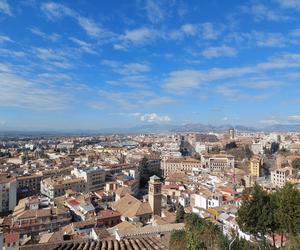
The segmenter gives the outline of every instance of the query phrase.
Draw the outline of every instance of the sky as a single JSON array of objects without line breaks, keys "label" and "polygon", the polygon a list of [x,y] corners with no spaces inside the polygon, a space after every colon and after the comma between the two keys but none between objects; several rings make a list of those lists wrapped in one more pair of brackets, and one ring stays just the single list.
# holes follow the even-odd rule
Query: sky
[{"label": "sky", "polygon": [[0,0],[0,130],[17,129],[45,130],[118,128],[137,126],[147,124],[175,124],[198,123],[218,125],[225,124],[242,125],[262,127],[267,125],[300,123],[300,0],[241,1],[237,0],[213,0],[209,1],[187,0],[102,0],[43,1],[31,0]]}]

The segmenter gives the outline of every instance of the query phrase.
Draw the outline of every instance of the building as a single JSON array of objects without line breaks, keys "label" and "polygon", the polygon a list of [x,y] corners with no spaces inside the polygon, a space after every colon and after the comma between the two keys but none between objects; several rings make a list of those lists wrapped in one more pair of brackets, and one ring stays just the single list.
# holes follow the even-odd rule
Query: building
[{"label": "building", "polygon": [[254,155],[250,160],[250,174],[251,176],[260,177],[261,175],[262,159],[259,155]]},{"label": "building", "polygon": [[10,175],[6,174],[2,174],[1,176],[0,174],[0,212],[2,213],[6,213],[10,211],[14,210],[17,200],[17,183],[16,178]]},{"label": "building", "polygon": [[106,174],[104,169],[97,167],[93,167],[84,169],[75,168],[72,172],[72,174],[78,178],[83,177],[86,182],[86,187],[88,192],[93,192],[98,190],[104,187]]},{"label": "building", "polygon": [[235,139],[235,129],[234,128],[230,128],[228,131],[229,137],[231,140]]},{"label": "building", "polygon": [[212,172],[224,171],[226,169],[234,168],[235,161],[233,156],[225,154],[213,155],[206,154],[201,156],[201,160],[203,165],[203,168],[209,169]]},{"label": "building", "polygon": [[161,168],[165,177],[166,177],[172,172],[177,172],[181,171],[186,172],[191,172],[195,169],[201,169],[202,167],[201,161],[192,158],[186,157],[182,157],[178,158],[175,158],[165,159],[161,161]]},{"label": "building", "polygon": [[28,234],[36,234],[40,232],[51,230],[56,230],[70,223],[71,221],[71,217],[67,209],[51,208],[44,209],[34,209],[30,210],[28,209],[15,215],[12,219],[11,230],[14,231],[20,232],[21,235]]},{"label": "building", "polygon": [[86,182],[84,178],[83,177],[69,176],[60,176],[56,177],[52,177],[45,179],[41,181],[41,193],[46,196],[52,199],[56,197],[61,196],[65,194],[65,191],[70,189],[76,192],[78,192],[82,193],[86,192]]},{"label": "building", "polygon": [[19,192],[21,193],[23,189],[25,189],[31,193],[29,194],[38,194],[40,191],[40,185],[41,181],[43,178],[43,174],[41,173],[36,173],[38,174],[19,176],[17,178],[17,189],[19,194]]},{"label": "building", "polygon": [[112,227],[120,223],[121,223],[121,215],[119,212],[111,210],[101,210],[97,215],[97,227]]},{"label": "building", "polygon": [[161,199],[162,201],[161,186],[162,186],[160,178],[155,175],[151,177],[150,176],[149,187],[148,200],[153,212],[153,215],[156,215],[161,216]]},{"label": "building", "polygon": [[262,154],[264,153],[263,144],[260,142],[256,142],[252,144],[251,147],[252,152],[257,155],[258,154]]},{"label": "building", "polygon": [[286,167],[278,169],[271,171],[271,183],[276,187],[282,188],[288,181],[293,181],[293,179],[297,178],[297,170],[294,169],[290,167]]}]

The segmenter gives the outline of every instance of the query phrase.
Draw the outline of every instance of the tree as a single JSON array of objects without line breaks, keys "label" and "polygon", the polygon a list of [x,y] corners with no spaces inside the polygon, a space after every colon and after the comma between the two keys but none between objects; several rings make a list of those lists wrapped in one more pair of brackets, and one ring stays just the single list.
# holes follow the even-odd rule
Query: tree
[{"label": "tree", "polygon": [[144,188],[147,184],[151,176],[156,175],[161,178],[162,178],[162,172],[160,168],[155,168],[151,167],[149,163],[148,164],[148,159],[144,157],[141,161],[139,165],[138,172],[139,170],[140,179],[140,183],[139,183],[141,188]]},{"label": "tree", "polygon": [[176,223],[180,223],[184,221],[185,211],[184,212],[184,207],[179,203],[178,202],[176,209]]},{"label": "tree", "polygon": [[238,211],[237,223],[242,231],[249,233],[255,236],[257,240],[262,239],[265,244],[266,241],[265,235],[268,233],[273,236],[273,245],[275,245],[275,233],[278,228],[278,224],[276,223],[275,212],[275,208],[276,210],[274,199],[258,185],[256,184],[253,189],[250,195],[247,199],[244,199],[242,204]]},{"label": "tree", "polygon": [[292,184],[288,183],[281,189],[274,194],[275,199],[277,207],[276,212],[276,219],[279,224],[279,229],[281,233],[281,245],[283,245],[283,239],[284,235],[287,236],[293,237],[297,236],[300,232],[300,193]]},{"label": "tree", "polygon": [[292,163],[292,167],[296,169],[300,170],[300,158],[297,158],[293,160]]}]

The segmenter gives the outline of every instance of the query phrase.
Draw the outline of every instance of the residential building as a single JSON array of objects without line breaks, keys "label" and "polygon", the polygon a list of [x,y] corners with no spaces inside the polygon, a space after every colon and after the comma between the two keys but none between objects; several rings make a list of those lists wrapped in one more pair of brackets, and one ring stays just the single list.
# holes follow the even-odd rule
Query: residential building
[{"label": "residential building", "polygon": [[262,163],[262,158],[258,155],[254,155],[250,160],[250,174],[251,176],[260,177],[261,175],[262,169],[261,171]]},{"label": "residential building", "polygon": [[16,205],[17,199],[17,185],[16,178],[8,174],[1,174],[0,177],[0,212],[2,213],[6,213],[13,210]]},{"label": "residential building", "polygon": [[41,181],[41,193],[46,196],[52,199],[56,197],[61,196],[65,194],[65,191],[70,189],[76,192],[80,192],[82,193],[86,192],[86,182],[84,178],[83,177],[69,176],[60,176],[56,177],[52,177],[45,179]]},{"label": "residential building", "polygon": [[194,168],[195,169],[201,169],[202,167],[201,161],[192,158],[186,157],[179,157],[181,158],[177,158],[163,159],[161,162],[161,168],[165,177],[166,177],[172,172],[176,172],[180,171],[187,172],[192,172]]},{"label": "residential building", "polygon": [[224,154],[213,155],[205,154],[206,155],[201,155],[201,159],[203,167],[204,168],[208,169],[212,172],[224,171],[225,169],[229,169],[234,168],[235,160],[233,156],[232,155]]},{"label": "residential building", "polygon": [[293,179],[297,178],[297,170],[296,170],[291,167],[286,167],[278,169],[271,171],[271,181],[274,186],[277,187],[281,188],[282,187],[289,181],[293,181]]},{"label": "residential building", "polygon": [[91,167],[90,168],[80,169],[78,168],[74,168],[74,170],[72,172],[73,175],[79,178],[81,177],[84,178],[84,179],[86,183],[87,192],[93,192],[98,190],[104,187],[106,174],[104,169],[97,167]]}]

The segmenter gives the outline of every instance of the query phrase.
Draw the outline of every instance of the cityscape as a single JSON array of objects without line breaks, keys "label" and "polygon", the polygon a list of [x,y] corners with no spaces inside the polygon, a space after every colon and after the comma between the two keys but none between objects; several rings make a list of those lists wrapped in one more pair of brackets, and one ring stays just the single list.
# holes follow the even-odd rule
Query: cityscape
[{"label": "cityscape", "polygon": [[300,45],[300,0],[215,0],[209,1],[185,0],[113,0],[109,1],[83,0],[64,1],[60,0],[0,0],[0,250],[116,250],[300,250],[300,244]]}]

